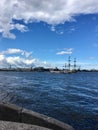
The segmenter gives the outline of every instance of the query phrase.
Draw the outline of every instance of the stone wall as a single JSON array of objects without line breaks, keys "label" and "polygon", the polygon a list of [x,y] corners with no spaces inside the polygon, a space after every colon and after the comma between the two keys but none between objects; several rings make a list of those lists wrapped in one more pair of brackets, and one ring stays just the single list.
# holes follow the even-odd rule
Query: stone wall
[{"label": "stone wall", "polygon": [[0,120],[6,121],[10,121],[24,123],[36,125],[41,126],[48,128],[50,128],[54,130],[74,130],[71,126],[55,119],[44,115],[40,114],[36,112],[25,109],[21,107],[19,107],[15,105],[7,103],[0,103]]}]

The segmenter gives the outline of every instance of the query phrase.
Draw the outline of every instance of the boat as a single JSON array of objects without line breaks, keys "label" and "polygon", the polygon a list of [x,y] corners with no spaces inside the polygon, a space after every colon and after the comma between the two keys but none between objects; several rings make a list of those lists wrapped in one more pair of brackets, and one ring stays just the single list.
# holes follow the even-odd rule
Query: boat
[{"label": "boat", "polygon": [[51,73],[61,74],[59,73],[65,74],[76,73],[76,71],[70,70],[60,70],[56,71],[54,70],[50,70],[50,74]]},{"label": "boat", "polygon": [[76,64],[76,58],[74,58],[74,64],[73,65],[70,63],[71,59],[70,61],[70,57],[69,55],[68,62],[68,63],[64,65],[66,66],[62,66],[65,68],[61,69],[58,69],[57,67],[53,69],[50,70],[51,73],[55,73],[60,74],[58,73],[69,74],[74,73],[78,72],[78,71],[80,67],[80,65],[78,69],[77,68],[78,66]]}]

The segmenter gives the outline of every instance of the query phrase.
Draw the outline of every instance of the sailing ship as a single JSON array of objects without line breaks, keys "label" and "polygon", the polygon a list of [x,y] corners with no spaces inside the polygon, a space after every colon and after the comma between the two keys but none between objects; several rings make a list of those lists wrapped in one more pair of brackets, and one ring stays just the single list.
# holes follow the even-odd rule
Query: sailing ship
[{"label": "sailing ship", "polygon": [[[61,73],[65,74],[72,73],[76,73],[79,69],[77,65],[76,64],[77,60],[76,62],[76,58],[74,58],[74,64],[72,66],[71,61],[71,57],[69,56],[68,60],[68,64],[65,63],[65,65],[63,69],[62,70],[55,68],[57,69],[50,70],[51,73]],[[77,68],[78,68],[78,69],[77,70]]]}]

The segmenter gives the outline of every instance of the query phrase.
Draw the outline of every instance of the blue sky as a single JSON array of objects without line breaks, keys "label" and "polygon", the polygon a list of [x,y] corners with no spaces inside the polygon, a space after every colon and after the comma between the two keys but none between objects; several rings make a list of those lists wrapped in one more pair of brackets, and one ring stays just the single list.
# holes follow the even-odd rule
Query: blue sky
[{"label": "blue sky", "polygon": [[[67,63],[68,57],[71,56],[72,64],[75,57],[77,59],[77,64],[80,65],[82,69],[87,68],[94,68],[98,69],[98,1],[88,0],[85,2],[77,0],[63,0],[57,2],[57,0],[51,1],[53,0],[46,0],[48,1],[43,0],[39,5],[39,0],[29,0],[31,1],[21,0],[23,1],[15,0],[16,1],[10,0],[8,3],[7,0],[3,0],[1,5],[0,17],[1,15],[0,22],[0,67],[8,67],[11,65],[14,67],[28,67],[33,66],[56,67],[60,67],[64,66],[65,62]],[[6,4],[6,9],[5,7]]]}]

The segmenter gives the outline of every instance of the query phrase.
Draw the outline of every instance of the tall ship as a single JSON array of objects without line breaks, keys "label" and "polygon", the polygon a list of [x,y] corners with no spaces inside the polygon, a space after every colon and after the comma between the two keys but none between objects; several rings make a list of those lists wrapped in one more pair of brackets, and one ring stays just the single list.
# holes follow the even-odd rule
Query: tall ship
[{"label": "tall ship", "polygon": [[75,63],[71,64],[71,57],[69,55],[68,59],[68,63],[65,63],[64,67],[63,65],[63,69],[58,69],[57,67],[54,69],[49,71],[52,73],[66,73],[64,74],[69,73],[76,73],[79,69],[80,71],[80,66],[77,66],[76,63],[77,62],[75,57],[73,62]]}]

